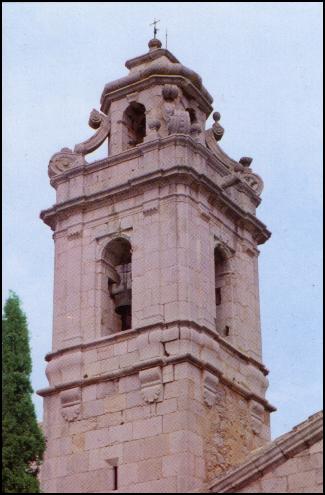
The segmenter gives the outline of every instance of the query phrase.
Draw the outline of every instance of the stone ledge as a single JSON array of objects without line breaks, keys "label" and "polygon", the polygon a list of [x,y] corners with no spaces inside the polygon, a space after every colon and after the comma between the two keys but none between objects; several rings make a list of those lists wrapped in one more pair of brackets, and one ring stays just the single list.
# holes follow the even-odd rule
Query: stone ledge
[{"label": "stone ledge", "polygon": [[160,329],[167,329],[176,325],[180,328],[182,326],[195,329],[200,333],[205,333],[232,354],[240,358],[244,361],[251,364],[262,371],[265,376],[269,375],[269,370],[264,365],[264,364],[249,356],[244,352],[238,349],[224,338],[216,332],[205,326],[197,324],[196,322],[188,320],[174,320],[166,323],[157,323],[124,331],[97,339],[64,348],[57,351],[46,354],[45,360],[48,361],[65,353],[77,350],[85,350],[106,343],[114,343],[126,340],[130,337],[136,336],[149,330]]},{"label": "stone ledge", "polygon": [[126,76],[110,83],[105,87],[101,97],[101,105],[100,110],[107,115],[112,101],[120,99],[129,94],[150,88],[153,85],[176,84],[182,88],[185,93],[198,101],[199,105],[206,115],[210,114],[212,110],[212,106],[213,98],[204,87],[202,84],[200,76],[181,64],[173,64],[177,70],[170,71],[171,66],[164,68],[158,63],[148,67],[143,72],[140,77],[136,74]]},{"label": "stone ledge", "polygon": [[222,371],[218,367],[199,358],[189,352],[167,357],[161,357],[145,360],[139,363],[89,378],[85,378],[38,390],[37,394],[43,397],[57,393],[69,389],[93,384],[128,376],[147,369],[159,366],[162,367],[183,362],[189,362],[203,370],[207,370],[216,376],[222,382],[248,400],[252,399],[259,403],[267,410],[271,412],[277,410],[265,399],[257,395],[246,388],[226,377]]},{"label": "stone ledge", "polygon": [[229,198],[226,194],[221,191],[220,187],[207,177],[198,173],[190,167],[184,166],[175,166],[165,170],[159,170],[130,180],[126,183],[98,192],[89,195],[80,196],[56,205],[41,212],[40,218],[55,231],[55,219],[58,214],[66,213],[70,211],[84,209],[95,202],[107,200],[110,197],[116,197],[122,194],[133,194],[135,190],[139,191],[139,187],[149,181],[153,183],[165,179],[180,179],[183,181],[195,181],[204,186],[209,193],[217,196],[220,201],[233,216],[242,222],[243,226],[252,231],[257,243],[262,244],[269,238],[271,234],[263,223],[257,219],[255,215],[243,209]]}]

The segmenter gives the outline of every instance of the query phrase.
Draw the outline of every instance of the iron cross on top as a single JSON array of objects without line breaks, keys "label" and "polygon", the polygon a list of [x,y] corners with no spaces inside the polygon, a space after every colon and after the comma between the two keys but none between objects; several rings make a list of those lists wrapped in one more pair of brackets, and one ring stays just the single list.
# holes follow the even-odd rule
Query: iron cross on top
[{"label": "iron cross on top", "polygon": [[154,25],[154,40],[156,37],[156,35],[158,31],[158,28],[156,26],[159,21],[160,23],[160,20],[158,20],[154,19],[154,22],[150,24],[150,26]]}]

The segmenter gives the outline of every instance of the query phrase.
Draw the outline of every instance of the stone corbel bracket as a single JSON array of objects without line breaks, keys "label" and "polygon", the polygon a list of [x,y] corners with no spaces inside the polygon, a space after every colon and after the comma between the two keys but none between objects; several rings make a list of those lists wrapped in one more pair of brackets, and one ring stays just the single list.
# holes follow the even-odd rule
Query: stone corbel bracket
[{"label": "stone corbel bracket", "polygon": [[145,216],[149,216],[155,214],[159,212],[159,200],[155,199],[148,201],[143,205],[143,215]]},{"label": "stone corbel bracket", "polygon": [[94,109],[93,109],[90,115],[88,123],[90,127],[94,129],[98,129],[96,133],[88,139],[81,143],[75,145],[74,152],[83,156],[84,156],[96,150],[104,141],[109,135],[111,126],[109,117]]},{"label": "stone corbel bracket", "polygon": [[254,400],[250,401],[251,423],[251,427],[253,432],[257,435],[261,433],[264,422],[264,408],[261,404]]},{"label": "stone corbel bracket", "polygon": [[61,391],[60,394],[61,408],[61,412],[63,417],[67,422],[71,422],[75,420],[79,417],[81,406],[81,390],[80,386],[75,388]]},{"label": "stone corbel bracket", "polygon": [[139,376],[141,387],[142,394],[145,402],[150,403],[157,402],[162,400],[162,374],[161,367],[158,366],[140,371],[139,372]]},{"label": "stone corbel bracket", "polygon": [[217,389],[219,382],[219,380],[217,376],[206,370],[204,372],[203,385],[204,389],[203,394],[204,401],[207,406],[211,408],[211,407],[215,405],[217,396]]}]

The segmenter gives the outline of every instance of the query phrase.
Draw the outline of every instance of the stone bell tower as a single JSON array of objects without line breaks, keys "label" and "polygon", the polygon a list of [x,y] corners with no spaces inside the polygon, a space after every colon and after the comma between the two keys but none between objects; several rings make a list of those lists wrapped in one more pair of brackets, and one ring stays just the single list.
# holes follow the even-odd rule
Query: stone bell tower
[{"label": "stone bell tower", "polygon": [[[157,39],[152,39],[147,54],[126,61],[128,75],[106,85],[101,97],[101,109],[90,113],[89,125],[96,131],[92,137],[70,149],[66,147],[52,157],[49,164],[50,181],[57,193],[55,206],[41,212],[41,218],[54,231],[55,259],[53,337],[52,351],[46,356],[49,387],[38,392],[44,399],[44,426],[47,439],[47,452],[41,475],[43,491],[53,493],[161,492],[182,493],[202,488],[210,479],[243,459],[249,452],[269,440],[269,413],[274,409],[265,399],[268,372],[262,363],[258,283],[258,245],[269,239],[270,233],[255,214],[263,186],[262,179],[251,170],[251,158],[244,157],[237,162],[224,153],[218,143],[223,134],[218,111],[213,113],[214,125],[206,130],[206,121],[212,110],[212,99],[198,74],[181,64]],[[107,158],[89,163],[85,157],[105,141],[109,144]]]}]

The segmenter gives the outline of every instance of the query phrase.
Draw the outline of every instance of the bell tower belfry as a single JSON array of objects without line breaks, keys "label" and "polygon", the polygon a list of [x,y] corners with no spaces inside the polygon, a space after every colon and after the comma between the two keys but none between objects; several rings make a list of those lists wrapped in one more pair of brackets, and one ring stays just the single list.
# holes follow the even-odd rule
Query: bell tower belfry
[{"label": "bell tower belfry", "polygon": [[[102,94],[100,111],[92,110],[88,124],[96,131],[92,137],[70,149],[66,147],[52,157],[49,164],[50,181],[57,193],[55,206],[41,212],[41,218],[54,232],[55,256],[53,338],[52,351],[46,356],[49,387],[38,392],[44,397],[44,427],[47,440],[47,452],[41,475],[43,492],[52,493],[163,492],[184,493],[199,489],[218,473],[241,461],[249,452],[269,440],[269,414],[274,409],[265,399],[268,372],[262,363],[258,284],[258,245],[269,239],[270,233],[255,215],[263,185],[262,179],[251,170],[251,158],[232,159],[218,146],[223,134],[219,112],[213,112],[214,125],[206,130],[206,121],[212,110],[212,99],[198,74],[181,64],[157,39],[152,39],[147,54],[126,61],[128,75],[106,85]],[[108,158],[88,163],[85,157],[106,141],[108,145]]]}]

